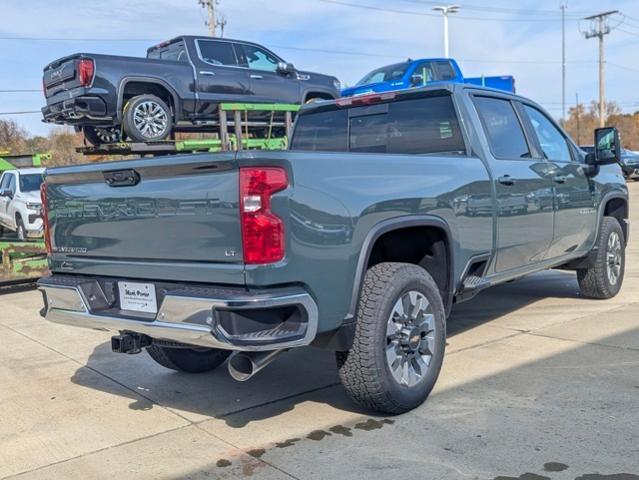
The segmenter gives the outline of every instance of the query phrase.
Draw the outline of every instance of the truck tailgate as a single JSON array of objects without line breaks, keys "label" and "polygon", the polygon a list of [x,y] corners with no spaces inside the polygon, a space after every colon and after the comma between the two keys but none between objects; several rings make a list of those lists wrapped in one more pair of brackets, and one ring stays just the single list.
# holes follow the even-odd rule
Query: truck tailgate
[{"label": "truck tailgate", "polygon": [[53,96],[63,90],[70,90],[80,86],[80,82],[78,78],[76,69],[77,63],[83,56],[80,54],[75,54],[55,61],[45,67],[43,77],[43,85],[45,97],[48,98]]},{"label": "truck tailgate", "polygon": [[131,272],[136,262],[155,265],[154,276],[160,271],[165,279],[177,279],[176,273],[169,268],[156,268],[162,265],[178,265],[183,262],[195,262],[199,265],[224,264],[242,264],[242,247],[238,200],[238,171],[234,154],[204,154],[85,165],[48,170],[46,174],[48,211],[53,253],[53,269],[64,259],[69,271],[89,259],[103,263],[116,262],[121,265],[131,264]]}]

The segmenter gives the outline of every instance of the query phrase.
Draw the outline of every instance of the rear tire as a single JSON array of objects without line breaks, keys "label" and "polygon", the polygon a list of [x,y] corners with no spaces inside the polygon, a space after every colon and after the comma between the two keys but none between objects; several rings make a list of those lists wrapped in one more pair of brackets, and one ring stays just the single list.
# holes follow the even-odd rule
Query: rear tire
[{"label": "rear tire", "polygon": [[617,219],[613,217],[604,217],[597,242],[597,249],[593,265],[586,269],[577,269],[577,277],[582,294],[586,297],[597,299],[608,299],[617,295],[622,286],[625,270],[625,238],[621,227]]},{"label": "rear tire", "polygon": [[122,112],[123,128],[127,136],[134,142],[149,142],[165,140],[171,134],[173,127],[173,120],[171,111],[168,105],[161,99],[154,95],[144,94],[132,98],[127,102]]},{"label": "rear tire", "polygon": [[353,400],[359,404],[376,411],[391,414],[400,414],[419,406],[428,396],[435,384],[442,365],[445,349],[445,313],[439,289],[427,271],[416,265],[400,263],[381,263],[370,268],[366,274],[360,296],[354,342],[348,352],[337,352],[336,356],[339,373],[342,383]]},{"label": "rear tire", "polygon": [[203,349],[177,348],[173,348],[165,347],[154,344],[146,349],[153,360],[166,368],[178,371],[190,373],[202,373],[213,370],[223,364],[231,352],[225,350],[201,348]]}]

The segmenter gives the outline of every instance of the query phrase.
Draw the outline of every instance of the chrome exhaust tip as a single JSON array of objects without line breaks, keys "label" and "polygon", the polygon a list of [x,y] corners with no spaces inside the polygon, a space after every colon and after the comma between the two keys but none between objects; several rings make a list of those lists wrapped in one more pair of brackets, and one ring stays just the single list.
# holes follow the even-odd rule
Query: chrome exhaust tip
[{"label": "chrome exhaust tip", "polygon": [[236,352],[229,358],[228,365],[228,370],[231,377],[237,381],[243,382],[248,380],[274,360],[278,356],[287,350],[272,350],[274,351],[256,352]]}]

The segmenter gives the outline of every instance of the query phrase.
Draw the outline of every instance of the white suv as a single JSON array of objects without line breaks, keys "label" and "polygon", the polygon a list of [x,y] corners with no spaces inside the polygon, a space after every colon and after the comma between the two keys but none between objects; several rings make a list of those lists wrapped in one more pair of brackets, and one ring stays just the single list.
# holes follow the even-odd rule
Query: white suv
[{"label": "white suv", "polygon": [[23,240],[29,237],[41,237],[43,233],[43,223],[41,215],[41,206],[40,187],[43,178],[44,168],[27,168],[29,169],[11,170],[5,171],[0,179],[0,229],[4,228],[15,232],[19,240]]}]

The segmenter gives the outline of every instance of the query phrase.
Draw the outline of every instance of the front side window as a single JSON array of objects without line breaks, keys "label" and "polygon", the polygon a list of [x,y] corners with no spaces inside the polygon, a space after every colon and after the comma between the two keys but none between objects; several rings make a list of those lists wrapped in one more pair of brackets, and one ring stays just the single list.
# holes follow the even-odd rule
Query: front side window
[{"label": "front side window", "polygon": [[211,40],[198,40],[197,42],[201,58],[203,61],[212,65],[221,66],[237,66],[237,62],[234,49],[231,43]]},{"label": "front side window", "polygon": [[475,97],[474,101],[485,130],[491,150],[494,156],[499,159],[509,159],[530,158],[531,154],[520,122],[510,101],[498,98],[484,97]]},{"label": "front side window", "polygon": [[13,174],[9,175],[9,180],[8,184],[6,188],[15,194],[16,192],[16,188],[15,175],[11,175]]},{"label": "front side window", "polygon": [[555,161],[570,162],[572,159],[566,139],[553,123],[541,112],[537,109],[528,105],[524,105],[524,109],[529,118],[537,137],[545,157],[550,160]]},{"label": "front side window", "polygon": [[250,45],[242,45],[239,47],[243,49],[246,63],[250,69],[275,72],[280,61],[279,59],[269,52],[256,46]]},{"label": "front side window", "polygon": [[2,179],[0,183],[0,190],[2,190],[7,189],[9,184],[10,178],[12,175],[7,173],[3,177],[2,175]]}]

